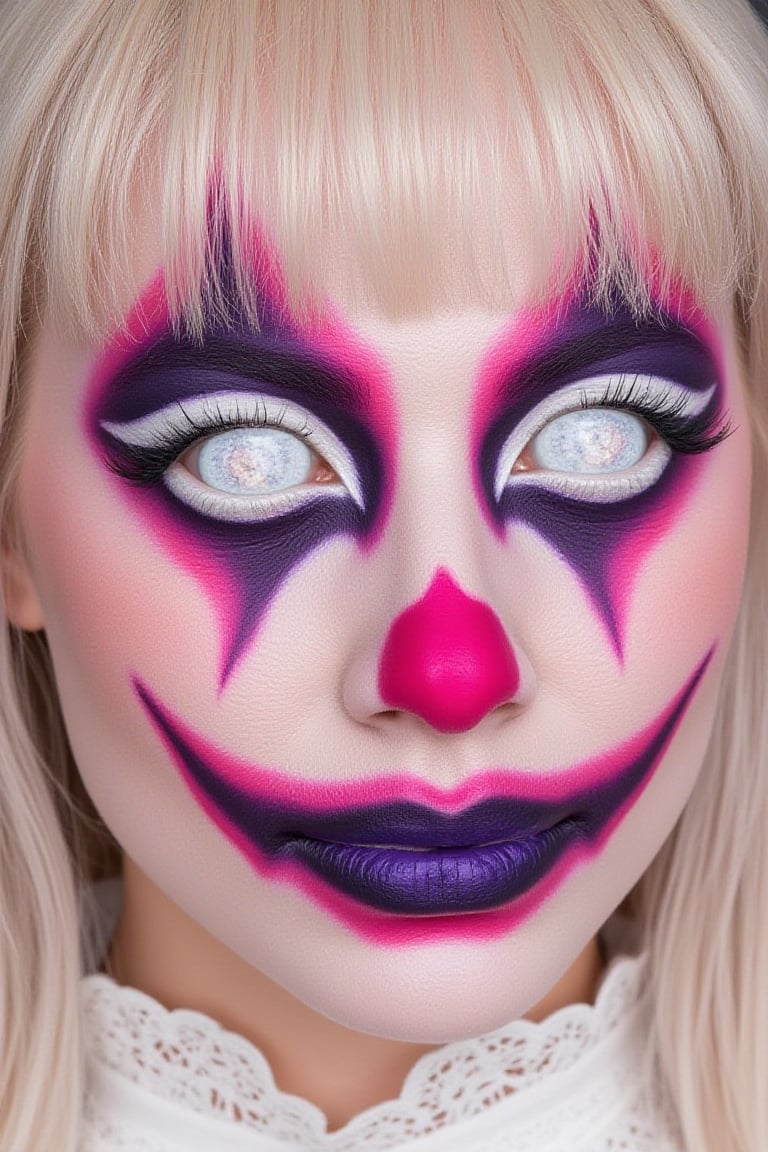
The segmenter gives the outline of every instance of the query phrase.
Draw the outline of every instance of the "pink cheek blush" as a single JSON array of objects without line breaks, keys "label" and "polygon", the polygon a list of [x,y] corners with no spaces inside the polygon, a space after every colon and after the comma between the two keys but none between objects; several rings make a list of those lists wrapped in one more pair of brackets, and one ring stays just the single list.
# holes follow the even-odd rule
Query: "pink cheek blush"
[{"label": "pink cheek blush", "polygon": [[500,620],[487,605],[466,595],[445,569],[439,569],[425,595],[402,612],[393,623],[386,638],[380,661],[379,690],[382,700],[390,707],[417,715],[438,732],[455,733],[470,730],[489,712],[516,695],[519,684],[519,672],[514,653]]},{"label": "pink cheek blush", "polygon": [[[619,636],[625,636],[633,591],[648,555],[669,535],[675,524],[685,517],[702,471],[700,460],[691,460],[686,474],[679,477],[677,484],[666,491],[658,502],[651,516],[616,541],[616,545],[607,562],[608,580],[611,590],[612,615]],[[622,651],[620,643],[617,649],[617,655],[622,661]]]}]

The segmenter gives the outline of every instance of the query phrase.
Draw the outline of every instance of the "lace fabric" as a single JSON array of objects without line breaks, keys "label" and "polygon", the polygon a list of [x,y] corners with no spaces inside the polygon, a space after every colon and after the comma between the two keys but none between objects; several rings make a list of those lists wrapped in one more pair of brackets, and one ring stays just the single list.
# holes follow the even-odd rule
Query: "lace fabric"
[{"label": "lace fabric", "polygon": [[[278,1090],[264,1056],[253,1045],[200,1013],[182,1010],[169,1011],[148,996],[96,973],[81,982],[91,1084],[85,1118],[95,1138],[83,1151],[152,1152],[177,1145],[154,1142],[149,1126],[144,1136],[136,1126],[137,1100],[164,1106],[164,1117],[219,1133],[210,1147],[255,1149],[300,1149],[304,1152],[385,1152],[411,1146],[447,1149],[512,1149],[516,1152],[579,1148],[579,1132],[589,1133],[589,1152],[680,1152],[663,1099],[642,1093],[638,1077],[644,970],[642,957],[616,957],[606,972],[594,1005],[576,1004],[565,1007],[538,1025],[521,1020],[474,1040],[450,1044],[421,1058],[410,1072],[399,1097],[364,1111],[337,1132],[328,1133],[325,1115],[313,1104]],[[120,1135],[120,1122],[99,1099],[106,1082],[131,1086],[133,1132]],[[595,1133],[611,1116],[611,1129],[598,1144]]]}]

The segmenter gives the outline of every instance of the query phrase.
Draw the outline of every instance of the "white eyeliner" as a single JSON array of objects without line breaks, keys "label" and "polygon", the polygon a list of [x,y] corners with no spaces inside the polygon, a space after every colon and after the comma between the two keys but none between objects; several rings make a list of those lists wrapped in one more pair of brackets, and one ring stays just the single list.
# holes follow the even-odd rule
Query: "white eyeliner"
[{"label": "white eyeliner", "polygon": [[[226,432],[219,424],[231,424],[233,429],[239,426],[271,427],[296,434],[306,441],[337,472],[356,505],[362,510],[364,506],[362,489],[352,455],[328,427],[311,412],[288,400],[249,393],[222,392],[192,397],[183,401],[177,401],[145,416],[122,423],[103,421],[101,426],[109,434],[128,446],[151,448],[170,431],[183,431],[185,417],[202,428],[208,421],[212,421],[209,435]],[[165,478],[169,488],[183,499],[187,488],[172,478],[170,469]],[[248,518],[248,509],[244,506],[222,518],[237,520]],[[327,486],[323,489],[330,494],[340,495],[339,486]],[[247,501],[251,498],[231,495],[223,498],[230,501]],[[201,431],[197,438],[202,439],[206,433]],[[266,501],[274,499],[270,494]]]},{"label": "white eyeliner", "polygon": [[[649,487],[658,479],[671,456],[671,449],[660,441],[651,447],[646,465],[641,469],[614,479],[608,473],[599,477],[586,475],[575,480],[570,474],[551,471],[513,473],[512,467],[529,442],[552,420],[559,416],[589,407],[599,408],[607,397],[612,401],[619,382],[627,381],[631,397],[647,399],[661,394],[678,416],[693,417],[704,411],[712,399],[716,384],[701,393],[695,393],[676,382],[656,375],[623,373],[590,377],[567,386],[547,397],[522,419],[501,449],[494,478],[494,494],[497,502],[506,488],[522,483],[568,494],[573,494],[594,502],[612,502],[632,491],[642,490],[630,482],[637,478],[644,488]],[[612,402],[607,406],[622,411],[620,397],[617,404]],[[625,411],[633,412],[629,405]]]}]

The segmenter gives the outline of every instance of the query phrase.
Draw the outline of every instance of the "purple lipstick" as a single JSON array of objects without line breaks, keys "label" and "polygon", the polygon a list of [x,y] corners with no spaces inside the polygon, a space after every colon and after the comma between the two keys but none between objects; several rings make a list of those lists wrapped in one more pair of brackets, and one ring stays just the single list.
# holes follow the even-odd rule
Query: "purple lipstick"
[{"label": "purple lipstick", "polygon": [[335,888],[383,911],[411,915],[447,914],[480,911],[500,906],[526,891],[554,862],[567,845],[569,839],[579,835],[579,821],[566,817],[550,828],[510,838],[508,827],[500,840],[455,846],[443,843],[435,827],[429,847],[355,844],[301,837],[292,843],[291,850],[300,861]]}]

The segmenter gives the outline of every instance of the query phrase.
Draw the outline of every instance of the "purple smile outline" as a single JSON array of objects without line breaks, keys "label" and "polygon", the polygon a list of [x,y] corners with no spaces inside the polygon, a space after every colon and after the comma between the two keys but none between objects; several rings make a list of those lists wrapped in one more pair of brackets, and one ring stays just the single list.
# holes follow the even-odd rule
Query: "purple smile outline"
[{"label": "purple smile outline", "polygon": [[[648,729],[649,735],[635,755],[602,783],[579,788],[553,802],[500,794],[488,796],[456,812],[443,812],[424,803],[407,799],[323,808],[276,800],[228,782],[192,744],[195,735],[189,736],[137,677],[132,681],[139,701],[195,796],[227,836],[234,827],[263,865],[295,864],[359,905],[390,914],[412,916],[493,910],[518,898],[539,883],[575,843],[594,850],[634,800],[643,791],[679,725],[714,653],[710,650],[671,705]],[[356,849],[359,867],[350,867],[350,853],[339,849]],[[405,869],[406,848],[426,851],[406,853],[412,857]],[[495,872],[493,844],[503,841],[495,856]],[[540,783],[532,776],[531,789]]]}]

